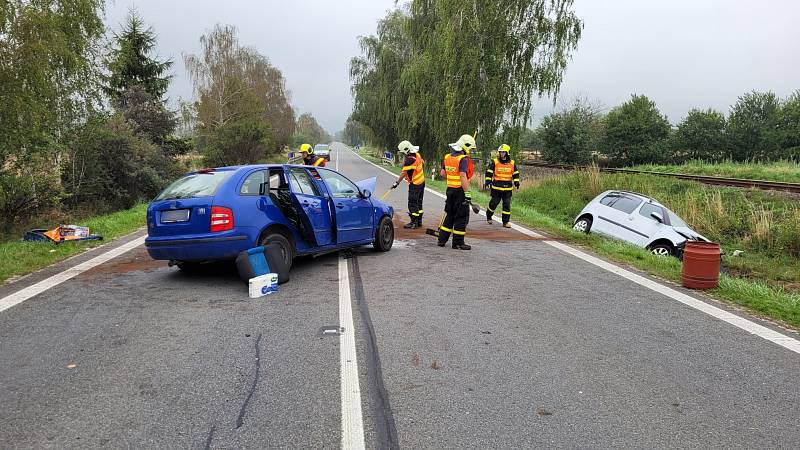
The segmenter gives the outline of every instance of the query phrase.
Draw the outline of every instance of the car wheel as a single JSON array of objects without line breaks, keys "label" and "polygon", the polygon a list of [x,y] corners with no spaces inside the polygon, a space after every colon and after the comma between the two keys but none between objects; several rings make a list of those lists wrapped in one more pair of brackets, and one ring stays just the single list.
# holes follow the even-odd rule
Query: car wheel
[{"label": "car wheel", "polygon": [[290,269],[294,258],[294,249],[292,243],[283,234],[277,233],[270,233],[265,236],[259,241],[259,245],[263,246],[267,244],[275,244],[279,246],[281,251],[281,255],[287,268]]},{"label": "car wheel", "polygon": [[393,244],[394,238],[394,226],[392,221],[388,216],[384,216],[381,220],[376,230],[375,238],[373,244],[374,248],[379,251],[385,252],[390,250]]},{"label": "car wheel", "polygon": [[674,253],[674,247],[669,244],[655,244],[657,245],[650,246],[649,249],[652,254],[659,256],[672,256]]},{"label": "car wheel", "polygon": [[572,229],[585,233],[589,234],[592,224],[592,218],[589,216],[584,216],[577,219]]}]

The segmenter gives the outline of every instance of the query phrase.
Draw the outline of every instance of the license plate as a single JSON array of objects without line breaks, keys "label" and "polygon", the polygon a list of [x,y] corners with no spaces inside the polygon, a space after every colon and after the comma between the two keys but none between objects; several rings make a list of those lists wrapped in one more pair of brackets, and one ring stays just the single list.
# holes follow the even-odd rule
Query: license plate
[{"label": "license plate", "polygon": [[161,211],[161,222],[166,223],[185,222],[189,220],[190,214],[190,209],[182,209],[178,210]]}]

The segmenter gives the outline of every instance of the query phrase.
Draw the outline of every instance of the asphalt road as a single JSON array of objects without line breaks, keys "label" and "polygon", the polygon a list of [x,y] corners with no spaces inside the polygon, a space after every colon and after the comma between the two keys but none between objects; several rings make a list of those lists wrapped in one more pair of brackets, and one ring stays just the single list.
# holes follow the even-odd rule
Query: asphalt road
[{"label": "asphalt road", "polygon": [[[357,429],[367,448],[609,448],[800,448],[800,390],[797,385],[800,355],[516,231],[489,226],[473,214],[467,237],[471,252],[436,247],[433,237],[400,229],[393,250],[377,254],[367,247],[343,254],[296,261],[291,281],[273,296],[252,301],[230,266],[220,265],[194,277],[149,259],[141,246],[0,313],[0,448],[334,448],[342,446],[342,435]],[[347,402],[343,394],[346,341],[343,336],[322,334],[322,327],[341,327],[340,307],[352,309],[355,344],[359,390],[356,405]],[[354,180],[378,175],[380,196],[393,178],[337,143],[331,164]],[[81,258],[0,288],[1,298],[78,262]],[[435,228],[444,200],[426,192],[426,225]],[[392,191],[387,200],[396,207],[395,226],[405,224],[405,187]],[[342,418],[360,406],[363,429]],[[350,294],[350,303],[340,303],[340,285]]]}]

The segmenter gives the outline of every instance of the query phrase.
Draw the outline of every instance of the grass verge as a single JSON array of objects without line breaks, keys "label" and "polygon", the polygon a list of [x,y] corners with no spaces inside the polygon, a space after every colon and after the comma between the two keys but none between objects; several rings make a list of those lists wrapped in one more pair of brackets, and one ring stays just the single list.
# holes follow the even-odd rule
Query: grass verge
[{"label": "grass verge", "polygon": [[[645,250],[622,242],[603,238],[597,235],[580,233],[571,229],[571,221],[588,200],[582,197],[597,195],[591,192],[583,196],[576,196],[575,191],[564,184],[576,181],[568,176],[538,183],[532,183],[515,195],[512,207],[514,221],[542,231],[571,243],[590,249],[594,253],[607,259],[636,268],[670,281],[681,283],[681,262],[674,258],[657,257]],[[759,276],[773,276],[772,270],[800,267],[796,257],[770,255],[756,252],[755,256],[746,258],[724,257],[722,266],[734,274],[740,274],[741,264],[754,265],[746,278],[721,273],[719,288],[705,292],[719,300],[748,309],[756,315],[781,322],[794,329],[800,329],[800,294],[768,282],[768,278],[758,279]],[[485,192],[473,191],[473,201],[485,208],[488,204],[489,196]],[[426,186],[440,192],[445,192],[445,182],[426,180]],[[379,165],[379,160],[362,148],[361,155]],[[619,183],[625,176],[615,175],[604,182]],[[640,183],[658,182],[658,177],[648,177]],[[386,166],[388,170],[399,174],[399,168]],[[602,192],[604,185],[594,187]],[[679,190],[681,195],[686,193]]]},{"label": "grass verge", "polygon": [[93,248],[130,233],[146,225],[146,204],[139,204],[133,208],[95,217],[80,221],[79,225],[88,226],[92,233],[104,236],[104,241],[67,242],[63,243],[11,241],[0,243],[0,284],[12,277],[26,274],[60,261],[89,249]]}]

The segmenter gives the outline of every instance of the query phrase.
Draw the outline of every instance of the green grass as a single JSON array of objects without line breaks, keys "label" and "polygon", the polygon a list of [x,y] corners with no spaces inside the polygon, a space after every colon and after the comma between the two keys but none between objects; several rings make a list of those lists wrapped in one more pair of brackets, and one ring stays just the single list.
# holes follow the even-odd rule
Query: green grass
[{"label": "green grass", "polygon": [[133,208],[80,221],[79,225],[88,226],[93,234],[100,234],[104,237],[104,241],[67,242],[63,243],[10,241],[0,243],[0,284],[12,277],[26,274],[47,266],[132,232],[146,224],[146,204],[139,204]]},{"label": "green grass", "polygon": [[[651,195],[672,208],[682,215],[686,213],[697,214],[693,217],[715,228],[709,231],[701,228],[700,232],[718,238],[729,256],[736,249],[746,249],[743,257],[723,256],[723,266],[728,274],[721,274],[719,287],[707,292],[714,297],[726,302],[744,307],[758,315],[779,321],[800,330],[800,257],[764,249],[762,243],[752,240],[751,208],[756,204],[774,212],[773,220],[785,217],[794,221],[796,206],[791,200],[762,193],[732,189],[709,188],[696,183],[650,176],[606,175],[582,172],[529,184],[515,195],[512,207],[514,221],[545,232],[550,235],[592,250],[596,254],[607,259],[642,270],[667,280],[679,283],[681,276],[681,262],[675,258],[656,257],[645,250],[622,242],[574,231],[571,227],[572,221],[589,200],[606,189],[627,189]],[[473,200],[485,208],[490,197],[484,192],[472,192]],[[444,193],[444,182],[427,180],[426,186]],[[378,159],[362,150],[362,155],[377,163]],[[392,172],[399,173],[399,168],[388,167]],[[775,223],[770,223],[769,229],[776,228]],[[723,217],[714,217],[714,213],[721,213]]]},{"label": "green grass", "polygon": [[680,165],[642,165],[633,167],[631,169],[695,175],[717,176],[722,177],[800,183],[800,163],[789,161],[781,161],[770,163],[738,163],[734,162],[710,163],[702,161],[690,161]]}]

